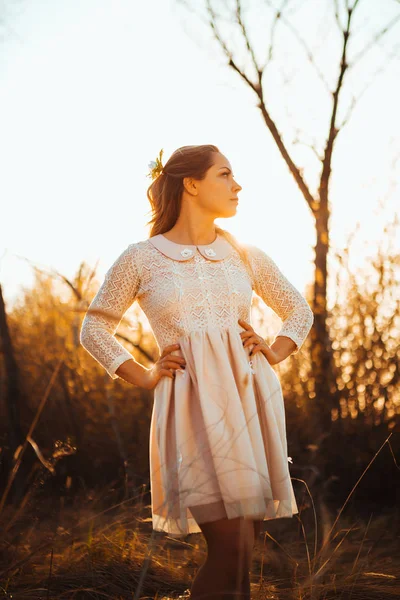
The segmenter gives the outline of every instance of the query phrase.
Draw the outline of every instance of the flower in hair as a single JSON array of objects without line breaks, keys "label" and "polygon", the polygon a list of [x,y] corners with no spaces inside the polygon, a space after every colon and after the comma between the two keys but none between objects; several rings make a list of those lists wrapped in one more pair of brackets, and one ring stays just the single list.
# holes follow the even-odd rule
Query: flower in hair
[{"label": "flower in hair", "polygon": [[163,166],[162,161],[163,149],[161,149],[159,155],[156,159],[156,161],[150,161],[148,165],[148,166],[150,170],[147,176],[154,180],[155,179],[162,173],[163,173]]}]

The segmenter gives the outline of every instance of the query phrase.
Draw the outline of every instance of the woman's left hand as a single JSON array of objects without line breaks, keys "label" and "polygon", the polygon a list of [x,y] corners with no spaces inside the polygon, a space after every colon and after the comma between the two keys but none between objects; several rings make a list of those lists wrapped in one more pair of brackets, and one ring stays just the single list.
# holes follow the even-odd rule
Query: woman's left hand
[{"label": "woman's left hand", "polygon": [[280,358],[276,352],[266,343],[264,339],[255,332],[251,325],[242,319],[239,319],[238,322],[246,331],[240,332],[240,336],[244,342],[243,347],[246,347],[252,344],[255,344],[253,348],[250,353],[250,356],[254,355],[257,352],[262,352],[267,359],[271,366],[280,362]]}]

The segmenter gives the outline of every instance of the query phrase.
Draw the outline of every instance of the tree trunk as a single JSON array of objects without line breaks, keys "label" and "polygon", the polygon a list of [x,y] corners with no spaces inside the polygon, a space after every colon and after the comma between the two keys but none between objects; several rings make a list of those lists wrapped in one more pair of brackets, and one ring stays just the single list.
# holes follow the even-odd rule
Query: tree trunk
[{"label": "tree trunk", "polygon": [[[9,422],[8,433],[9,451],[5,453],[5,466],[7,475],[9,475],[15,462],[13,458],[17,448],[23,444],[24,438],[20,423],[19,408],[23,396],[20,385],[20,375],[12,344],[10,333],[8,326],[6,311],[1,284],[0,287],[0,338],[6,376],[5,381],[5,400]],[[10,491],[10,497],[11,501],[18,502],[23,494],[25,478],[27,474],[23,462],[14,479],[13,486]]]},{"label": "tree trunk", "polygon": [[320,200],[318,208],[315,212],[316,226],[315,268],[314,292],[312,309],[314,313],[314,324],[310,333],[312,344],[313,373],[315,385],[315,410],[320,433],[327,432],[331,430],[331,412],[336,404],[336,395],[333,388],[335,379],[332,351],[327,322],[328,315],[327,304],[327,280],[328,276],[327,261],[329,246],[329,217],[327,184],[323,185],[322,178],[320,189]]}]

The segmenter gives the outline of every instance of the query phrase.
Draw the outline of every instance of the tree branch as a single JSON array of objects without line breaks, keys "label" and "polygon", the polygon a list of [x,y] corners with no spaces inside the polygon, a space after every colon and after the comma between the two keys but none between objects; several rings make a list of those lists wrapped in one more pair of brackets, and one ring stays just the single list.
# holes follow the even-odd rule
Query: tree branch
[{"label": "tree branch", "polygon": [[354,67],[367,53],[381,38],[391,30],[396,23],[400,21],[400,13],[390,21],[382,30],[377,33],[355,57],[352,62],[349,66],[349,69]]},{"label": "tree branch", "polygon": [[[297,167],[292,159],[274,122],[266,107],[261,83],[262,73],[253,54],[253,63],[255,64],[259,78],[258,83],[253,83],[238,66],[233,59],[232,54],[219,33],[215,22],[216,18],[216,14],[211,5],[210,0],[207,0],[207,7],[210,17],[210,26],[216,39],[223,49],[229,60],[229,66],[234,69],[257,95],[259,99],[259,107],[266,123],[284,159],[310,207],[313,214],[318,208],[318,203],[316,202],[303,178],[302,171]],[[246,46],[250,46],[249,40],[239,12],[238,18],[242,23],[242,31],[246,38]]]},{"label": "tree branch", "polygon": [[267,126],[271,133],[279,150],[295,180],[303,194],[313,214],[315,214],[318,209],[318,202],[316,202],[302,176],[300,169],[295,164],[291,158],[283,142],[282,137],[270,115],[262,98],[259,104],[258,104]]},{"label": "tree branch", "polygon": [[[276,29],[282,13],[285,8],[285,5],[288,4],[289,0],[282,0],[282,4],[280,9],[276,11],[275,17],[272,22],[270,36],[270,42],[268,52],[267,59],[262,69],[264,71],[268,65],[272,61],[273,55],[273,50],[275,38]],[[275,8],[269,0],[265,0],[269,7],[275,10]]]},{"label": "tree branch", "polygon": [[316,63],[312,53],[308,47],[304,39],[300,35],[299,33],[293,26],[284,16],[282,11],[277,11],[276,20],[280,18],[285,25],[290,29],[295,37],[299,43],[303,48],[307,57],[329,94],[331,93],[329,85],[324,76],[322,72]]},{"label": "tree branch", "polygon": [[251,56],[253,64],[258,75],[259,84],[261,84],[262,74],[263,72],[258,65],[256,58],[255,53],[250,43],[249,37],[244,23],[242,18],[242,14],[240,0],[236,0],[236,15],[237,21],[242,31],[243,36],[246,43],[246,46]]},{"label": "tree branch", "polygon": [[210,16],[209,24],[213,32],[215,38],[219,43],[224,51],[226,55],[229,60],[228,65],[236,71],[253,90],[258,96],[260,92],[260,86],[252,82],[241,70],[234,61],[232,54],[229,50],[227,46],[219,33],[215,22],[216,18],[216,15],[211,5],[210,0],[206,0],[207,10]]},{"label": "tree branch", "polygon": [[[342,31],[343,35],[343,44],[342,55],[340,65],[340,69],[336,87],[333,93],[333,103],[328,135],[324,155],[323,166],[321,176],[320,199],[322,187],[327,187],[331,172],[332,157],[334,142],[340,130],[336,127],[336,120],[338,108],[340,92],[342,88],[345,74],[348,68],[347,59],[347,50],[351,27],[352,18],[354,14],[354,11],[360,0],[355,0],[353,7],[349,7],[348,0],[346,0],[347,10],[347,21],[346,28]],[[336,20],[340,22],[337,3],[336,4]],[[325,201],[327,201],[327,194],[325,194]]]},{"label": "tree branch", "polygon": [[343,29],[342,25],[340,21],[339,9],[338,0],[334,0],[334,6],[335,8],[334,13],[335,19],[340,30],[341,31],[343,31]]},{"label": "tree branch", "polygon": [[299,131],[297,129],[296,136],[293,141],[293,145],[300,144],[305,146],[312,150],[315,155],[320,162],[322,162],[323,158],[319,153],[315,145],[307,142],[299,137],[298,136]]},{"label": "tree branch", "polygon": [[361,91],[356,99],[353,95],[350,106],[341,124],[338,128],[340,130],[347,124],[356,105],[367,90],[376,79],[379,75],[385,72],[385,68],[389,65],[390,61],[397,56],[400,48],[400,45],[394,47],[393,51],[385,58],[380,67],[375,71],[373,75],[369,81]]}]

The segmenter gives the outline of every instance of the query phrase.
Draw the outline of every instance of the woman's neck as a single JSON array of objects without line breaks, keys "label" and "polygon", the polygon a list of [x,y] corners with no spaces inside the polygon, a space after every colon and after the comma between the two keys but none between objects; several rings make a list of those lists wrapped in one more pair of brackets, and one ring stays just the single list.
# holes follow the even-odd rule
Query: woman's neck
[{"label": "woman's neck", "polygon": [[214,223],[211,230],[204,230],[200,231],[197,227],[191,230],[186,226],[178,226],[174,225],[171,229],[162,235],[167,239],[178,244],[199,245],[210,245],[217,239],[217,229]]}]

